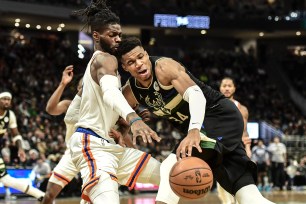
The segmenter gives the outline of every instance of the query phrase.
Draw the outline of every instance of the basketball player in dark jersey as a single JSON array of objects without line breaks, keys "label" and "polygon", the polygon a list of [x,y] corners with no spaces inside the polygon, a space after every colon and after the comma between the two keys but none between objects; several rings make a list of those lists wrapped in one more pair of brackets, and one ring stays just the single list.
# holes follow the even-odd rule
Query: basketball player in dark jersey
[{"label": "basketball player in dark jersey", "polygon": [[[18,156],[23,163],[27,159],[24,151],[22,147],[22,137],[18,131],[16,117],[13,111],[9,110],[11,104],[12,96],[10,92],[5,91],[0,93],[0,146],[2,150],[4,143],[4,134],[8,132],[6,131],[10,128],[12,136],[12,142],[17,146],[18,150]],[[30,185],[10,176],[7,172],[5,164],[0,153],[0,181],[4,186],[13,188],[32,196],[36,198],[41,201],[45,193],[35,188]]]},{"label": "basketball player in dark jersey", "polygon": [[[172,125],[181,131],[185,135],[174,149],[174,150],[162,164],[160,169],[161,175],[161,179],[158,194],[156,199],[157,203],[168,203],[166,204],[178,203],[179,199],[171,190],[169,182],[169,172],[178,159],[188,156],[196,156],[206,161],[213,170],[214,176],[221,186],[234,196],[240,204],[269,204],[273,203],[263,197],[258,190],[255,184],[256,174],[256,166],[249,158],[246,154],[241,138],[243,131],[243,119],[237,107],[228,99],[224,95],[201,82],[196,78],[184,67],[179,63],[172,59],[164,57],[153,57],[149,56],[142,46],[140,40],[136,38],[127,38],[122,41],[118,49],[118,59],[121,63],[124,70],[129,72],[132,76],[123,88],[123,93],[131,106],[135,108],[139,104],[147,108],[158,117],[162,117],[168,119]],[[134,137],[132,142],[136,143],[136,138]]]}]

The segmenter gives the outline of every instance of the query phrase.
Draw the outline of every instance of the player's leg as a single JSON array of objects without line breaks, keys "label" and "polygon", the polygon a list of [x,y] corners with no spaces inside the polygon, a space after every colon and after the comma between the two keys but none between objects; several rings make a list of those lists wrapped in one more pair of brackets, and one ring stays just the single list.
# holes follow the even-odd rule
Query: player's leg
[{"label": "player's leg", "polygon": [[223,159],[222,166],[221,166],[215,170],[216,174],[216,179],[225,190],[234,195],[239,204],[271,204],[273,203],[262,196],[258,189],[256,185],[255,185],[257,177],[257,169],[255,164],[247,157],[246,153],[242,144],[238,145],[233,151],[228,153],[229,154],[224,155]]},{"label": "player's leg", "polygon": [[157,195],[156,199],[156,203],[159,204],[176,204],[179,202],[180,198],[180,197],[175,194],[172,190],[170,186],[169,179],[169,175],[172,168],[177,161],[176,155],[172,153],[162,162],[160,169],[161,174],[160,177],[160,184]]},{"label": "player's leg", "polygon": [[36,198],[41,201],[43,198],[45,194],[45,193],[36,188],[35,188],[29,184],[23,182],[18,179],[14,178],[7,174],[5,176],[1,177],[0,182],[3,183],[4,186],[10,187],[20,191],[24,193],[32,196]]},{"label": "player's leg", "polygon": [[263,197],[262,195],[255,184],[251,184],[246,186],[245,186],[238,190],[236,194],[235,193],[235,197],[239,203],[240,204],[259,204],[257,203],[264,204],[276,204],[272,202]]},{"label": "player's leg", "polygon": [[107,203],[118,204],[120,203],[118,189],[118,184],[116,180],[112,179],[110,175],[108,173],[104,172],[102,172],[98,183],[92,187],[88,195],[92,203],[95,204]]},{"label": "player's leg", "polygon": [[120,160],[117,172],[118,182],[122,185],[124,185],[132,189],[137,182],[142,183],[149,183],[159,185],[160,177],[160,162],[159,162],[149,154],[133,148],[124,148],[124,152]]},{"label": "player's leg", "polygon": [[4,186],[13,188],[18,190],[22,192],[32,196],[36,198],[41,201],[44,196],[45,193],[36,188],[35,188],[30,185],[8,175],[7,173],[5,164],[2,158],[0,156],[0,181]]},{"label": "player's leg", "polygon": [[217,184],[217,188],[218,196],[222,203],[223,204],[231,204],[235,203],[234,198],[234,197],[223,188],[222,187],[218,182]]},{"label": "player's leg", "polygon": [[65,186],[77,175],[79,171],[76,168],[71,159],[70,151],[68,150],[67,149],[65,153],[62,157],[60,161],[54,169],[52,174],[48,182],[46,192],[44,198],[42,202],[44,204],[51,204]]},{"label": "player's leg", "polygon": [[82,191],[82,199],[90,202],[90,201],[94,204],[104,203],[108,203],[119,204],[118,183],[117,185],[116,168],[117,168],[119,159],[118,160],[117,153],[120,157],[124,149],[119,145],[112,144],[103,139],[90,130],[86,129],[82,130],[83,129],[77,129],[78,132],[76,132],[72,135],[70,143],[71,155],[72,160],[76,167],[76,168],[80,170],[83,182]]}]

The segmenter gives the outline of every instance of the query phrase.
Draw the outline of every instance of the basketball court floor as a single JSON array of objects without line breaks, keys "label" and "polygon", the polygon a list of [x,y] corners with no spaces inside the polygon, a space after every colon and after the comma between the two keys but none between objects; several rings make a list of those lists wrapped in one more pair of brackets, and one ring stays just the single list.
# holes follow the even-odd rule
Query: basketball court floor
[{"label": "basketball court floor", "polygon": [[[306,204],[306,191],[273,191],[275,192],[263,193],[263,195],[270,200],[278,204]],[[142,193],[137,195],[131,195],[121,196],[120,203],[123,204],[155,204],[155,198],[156,194],[153,193],[145,194]],[[179,204],[221,204],[218,198],[216,193],[210,193],[202,199],[198,200],[181,200]],[[7,204],[40,204],[31,198],[17,198],[17,200],[8,201],[0,200],[0,203]],[[79,198],[59,198],[61,199],[56,199],[55,204],[78,204],[80,200]]]}]

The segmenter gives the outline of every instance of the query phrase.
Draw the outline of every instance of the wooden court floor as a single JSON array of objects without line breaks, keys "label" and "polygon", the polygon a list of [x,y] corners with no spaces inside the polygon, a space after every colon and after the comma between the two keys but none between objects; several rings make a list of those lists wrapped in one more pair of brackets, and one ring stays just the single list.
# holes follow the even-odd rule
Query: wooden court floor
[{"label": "wooden court floor", "polygon": [[[273,191],[275,192],[263,193],[264,196],[270,200],[278,204],[306,204],[306,191]],[[123,204],[155,204],[155,198],[156,194],[152,193],[148,194],[143,194],[141,193],[137,195],[129,195],[121,196],[120,203]],[[181,200],[179,204],[221,204],[218,198],[216,193],[211,193],[202,199],[198,200]],[[31,198],[18,198],[15,200],[10,201],[0,200],[0,204],[40,204]],[[61,198],[56,200],[54,204],[79,204],[80,199],[75,197],[73,198]]]}]

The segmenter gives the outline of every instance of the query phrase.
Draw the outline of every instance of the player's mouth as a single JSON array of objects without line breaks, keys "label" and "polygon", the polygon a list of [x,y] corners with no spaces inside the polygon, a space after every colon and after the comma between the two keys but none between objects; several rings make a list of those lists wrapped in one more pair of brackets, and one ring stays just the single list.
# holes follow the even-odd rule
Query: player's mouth
[{"label": "player's mouth", "polygon": [[147,75],[148,73],[148,69],[143,69],[137,72],[139,76],[143,76],[142,77]]}]

